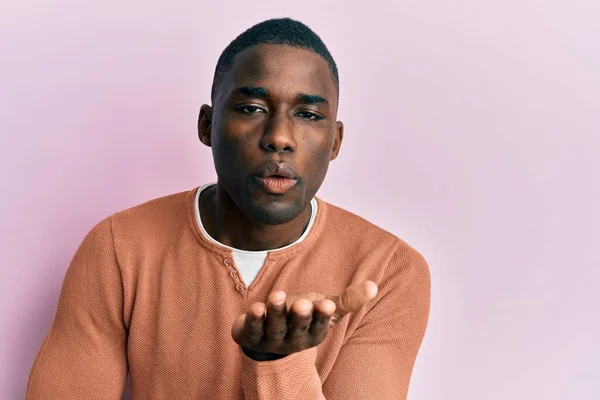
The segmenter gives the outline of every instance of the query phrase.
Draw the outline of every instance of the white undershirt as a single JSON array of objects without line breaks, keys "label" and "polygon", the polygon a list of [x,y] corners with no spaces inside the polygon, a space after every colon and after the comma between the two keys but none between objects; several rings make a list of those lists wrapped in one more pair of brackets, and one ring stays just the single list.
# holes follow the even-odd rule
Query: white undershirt
[{"label": "white undershirt", "polygon": [[318,205],[315,197],[310,201],[311,209],[311,216],[307,227],[299,239],[293,243],[283,247],[276,249],[260,251],[251,251],[236,249],[221,243],[210,236],[204,227],[200,216],[199,203],[200,194],[206,189],[216,184],[214,183],[208,183],[199,188],[196,194],[195,205],[195,212],[198,225],[203,235],[210,241],[231,251],[235,263],[244,281],[248,287],[254,280],[264,263],[267,256],[270,251],[279,251],[290,247],[304,240],[307,236],[313,225],[316,218]]}]

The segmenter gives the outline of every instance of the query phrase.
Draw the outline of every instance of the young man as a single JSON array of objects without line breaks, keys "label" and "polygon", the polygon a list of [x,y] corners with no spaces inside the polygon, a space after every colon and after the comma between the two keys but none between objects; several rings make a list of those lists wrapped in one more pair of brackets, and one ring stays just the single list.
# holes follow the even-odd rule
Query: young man
[{"label": "young man", "polygon": [[119,399],[129,371],[134,399],[405,399],[413,366],[427,325],[430,294],[429,270],[422,256],[397,237],[348,212],[314,197],[326,175],[329,162],[338,156],[343,137],[343,123],[336,121],[339,87],[336,64],[320,38],[305,25],[287,18],[262,22],[243,33],[226,48],[217,63],[210,105],[202,105],[198,125],[200,142],[211,147],[219,182],[142,204],[109,217],[92,229],[79,248],[65,277],[56,316],[31,371],[27,399]]}]

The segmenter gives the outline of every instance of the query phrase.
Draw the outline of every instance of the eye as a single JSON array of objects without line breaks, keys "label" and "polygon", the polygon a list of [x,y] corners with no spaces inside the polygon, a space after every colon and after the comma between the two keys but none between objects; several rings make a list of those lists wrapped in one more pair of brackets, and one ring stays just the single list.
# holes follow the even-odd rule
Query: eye
[{"label": "eye", "polygon": [[316,114],[312,112],[306,111],[300,111],[302,112],[297,112],[295,115],[300,117],[301,118],[309,120],[317,121],[323,119],[324,117],[320,115]]},{"label": "eye", "polygon": [[238,111],[245,114],[246,114],[267,113],[265,112],[267,111],[262,108],[256,106],[248,105],[244,105],[246,106],[241,106],[237,108]]}]

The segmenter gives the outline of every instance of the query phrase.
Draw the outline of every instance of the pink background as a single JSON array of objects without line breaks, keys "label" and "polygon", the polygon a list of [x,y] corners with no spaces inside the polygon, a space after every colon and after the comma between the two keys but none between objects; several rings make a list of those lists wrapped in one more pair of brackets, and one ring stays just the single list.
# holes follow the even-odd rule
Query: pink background
[{"label": "pink background", "polygon": [[92,226],[107,215],[155,197],[192,188],[214,178],[210,151],[197,141],[195,129],[198,107],[208,100],[213,69],[220,51],[242,30],[265,18],[288,15],[305,21],[321,35],[339,64],[341,80],[340,118],[346,123],[346,135],[340,158],[333,165],[319,196],[364,216],[408,241],[426,255],[432,270],[433,294],[430,324],[414,373],[409,398],[425,400],[454,399],[600,399],[599,223],[600,219],[600,4],[597,0],[411,1],[310,1],[301,3],[274,1],[47,1],[3,0],[0,4],[0,118],[1,146],[0,249],[3,262],[0,291],[0,399],[22,399],[30,366],[53,317],[64,273],[79,243]]}]

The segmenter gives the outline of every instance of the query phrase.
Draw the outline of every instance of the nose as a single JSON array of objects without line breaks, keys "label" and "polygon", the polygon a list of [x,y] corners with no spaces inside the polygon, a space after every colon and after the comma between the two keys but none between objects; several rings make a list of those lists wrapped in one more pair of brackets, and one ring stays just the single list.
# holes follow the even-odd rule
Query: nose
[{"label": "nose", "polygon": [[285,115],[278,114],[271,117],[265,127],[265,130],[261,140],[260,146],[265,150],[271,152],[294,152],[296,149],[296,143],[293,126],[293,121]]}]

